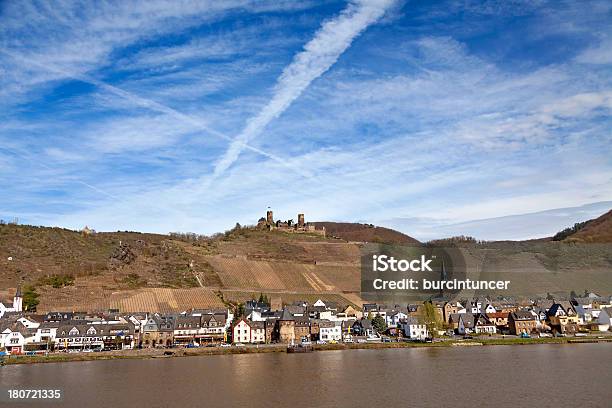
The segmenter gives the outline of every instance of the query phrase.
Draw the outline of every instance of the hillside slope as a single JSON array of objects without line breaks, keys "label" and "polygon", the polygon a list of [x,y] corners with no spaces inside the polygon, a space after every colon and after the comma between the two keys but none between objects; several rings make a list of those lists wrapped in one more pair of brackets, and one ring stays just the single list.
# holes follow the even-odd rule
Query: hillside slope
[{"label": "hillside slope", "polygon": [[[11,298],[17,284],[33,286],[40,296],[39,311],[60,310],[102,310],[116,308],[123,312],[138,311],[177,311],[189,308],[217,307],[247,300],[263,293],[276,302],[290,303],[296,300],[313,301],[320,298],[341,304],[360,304],[360,257],[362,244],[353,240],[372,240],[382,229],[363,227],[351,230],[355,226],[320,223],[333,228],[334,234],[346,234],[348,242],[327,236],[242,228],[208,239],[128,232],[85,234],[64,229],[0,224],[0,299]],[[512,285],[506,295],[530,296],[593,289],[603,294],[612,293],[612,245],[605,243],[592,243],[585,238],[585,242],[545,241],[466,243],[460,246],[468,267],[468,276],[475,279],[511,279]],[[593,222],[586,231],[591,240],[595,230],[603,238],[609,218],[605,217],[598,222]],[[393,239],[413,243],[412,238],[384,228],[390,235],[379,237],[381,241]]]},{"label": "hillside slope", "polygon": [[39,311],[62,308],[72,309],[101,310],[116,306],[125,311],[140,311],[144,307],[154,311],[180,310],[189,307],[217,307],[225,302],[237,302],[266,293],[285,302],[301,299],[325,298],[343,304],[352,304],[359,289],[359,246],[311,234],[300,234],[244,228],[210,239],[190,239],[164,235],[127,232],[85,234],[64,229],[15,225],[0,225],[0,296],[10,298],[17,284],[33,286],[40,295]]},{"label": "hillside slope", "polygon": [[[68,275],[77,278],[112,275],[118,288],[122,286],[124,278],[143,281],[156,286],[171,287],[189,287],[198,286],[194,276],[188,269],[190,259],[181,248],[182,243],[164,235],[129,232],[121,232],[86,234],[70,230],[58,228],[36,227],[24,225],[0,225],[0,285],[4,286],[10,283],[14,283],[16,278],[29,282],[35,282],[49,276]],[[135,286],[138,282],[126,282],[126,286]],[[132,274],[139,274],[138,279]]]},{"label": "hillside slope", "polygon": [[566,241],[593,243],[612,243],[612,209],[610,211],[595,219],[586,222],[584,226],[574,233],[565,238]]},{"label": "hillside slope", "polygon": [[325,227],[328,236],[340,238],[348,241],[357,242],[391,243],[402,244],[416,244],[420,241],[398,231],[382,227],[375,226],[371,224],[349,223],[327,222],[314,222],[317,228]]}]

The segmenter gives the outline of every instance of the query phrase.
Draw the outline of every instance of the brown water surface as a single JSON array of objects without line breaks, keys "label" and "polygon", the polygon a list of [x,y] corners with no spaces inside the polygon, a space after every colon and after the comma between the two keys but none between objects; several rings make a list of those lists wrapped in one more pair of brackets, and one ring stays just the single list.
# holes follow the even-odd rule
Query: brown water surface
[{"label": "brown water surface", "polygon": [[63,401],[24,404],[4,401],[2,406],[111,407],[289,407],[366,407],[371,406],[404,407],[408,406],[431,407],[453,406],[458,407],[554,407],[569,406],[612,407],[612,344],[552,345],[395,349],[330,351],[301,354],[274,353],[137,360],[99,361],[0,366],[0,380],[3,393],[8,388],[61,388],[64,394]]}]

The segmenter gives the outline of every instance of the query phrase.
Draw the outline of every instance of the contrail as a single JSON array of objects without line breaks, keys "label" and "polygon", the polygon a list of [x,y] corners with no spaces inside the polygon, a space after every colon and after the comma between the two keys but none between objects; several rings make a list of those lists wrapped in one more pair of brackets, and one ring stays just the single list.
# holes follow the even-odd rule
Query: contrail
[{"label": "contrail", "polygon": [[[35,65],[40,68],[70,78],[94,85],[131,102],[138,106],[169,115],[177,119],[190,124],[198,129],[202,130],[210,134],[230,142],[233,144],[235,140],[221,132],[211,128],[198,119],[178,111],[170,107],[149,99],[144,98],[86,75],[69,72],[57,67],[51,65],[39,63],[38,61],[18,55],[4,49],[0,49],[0,52],[16,60]],[[310,173],[298,168],[280,157],[244,143],[240,143],[240,148],[250,150],[276,162],[306,178],[313,177]]]},{"label": "contrail", "polygon": [[305,45],[303,50],[294,56],[293,60],[283,71],[276,84],[272,98],[257,115],[249,119],[246,126],[231,144],[215,166],[213,177],[217,177],[225,171],[236,161],[248,142],[259,135],[271,121],[280,116],[302,93],[314,80],[322,75],[337,61],[340,56],[367,27],[379,20],[390,7],[394,4],[396,0],[352,0],[345,9],[336,17],[325,22],[310,41]]}]

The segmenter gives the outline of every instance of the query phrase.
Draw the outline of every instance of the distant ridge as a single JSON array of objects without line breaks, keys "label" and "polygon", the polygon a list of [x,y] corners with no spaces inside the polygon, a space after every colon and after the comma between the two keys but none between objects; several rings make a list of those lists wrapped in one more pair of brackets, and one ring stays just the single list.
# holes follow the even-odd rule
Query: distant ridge
[{"label": "distant ridge", "polygon": [[328,236],[331,236],[354,242],[376,242],[387,243],[408,244],[420,243],[419,241],[401,232],[388,228],[376,226],[370,224],[352,223],[330,222],[314,222],[317,228],[325,227]]},{"label": "distant ridge", "polygon": [[584,225],[575,232],[567,236],[563,241],[574,242],[599,243],[612,243],[612,209],[606,213],[595,219],[590,220],[584,223]]}]

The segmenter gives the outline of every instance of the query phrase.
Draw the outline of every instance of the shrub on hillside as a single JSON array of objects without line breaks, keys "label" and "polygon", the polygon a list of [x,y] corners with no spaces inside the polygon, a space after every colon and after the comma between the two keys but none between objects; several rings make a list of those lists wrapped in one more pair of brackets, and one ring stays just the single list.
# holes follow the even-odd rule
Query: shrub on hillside
[{"label": "shrub on hillside", "polygon": [[46,285],[51,286],[54,288],[59,288],[67,286],[72,286],[75,279],[73,275],[67,274],[56,274],[52,275],[49,275],[39,278],[38,283],[40,285]]},{"label": "shrub on hillside", "polygon": [[566,228],[563,230],[554,235],[552,239],[554,241],[561,241],[567,238],[577,232],[581,229],[586,225],[588,221],[584,222],[576,223],[571,227]]}]

